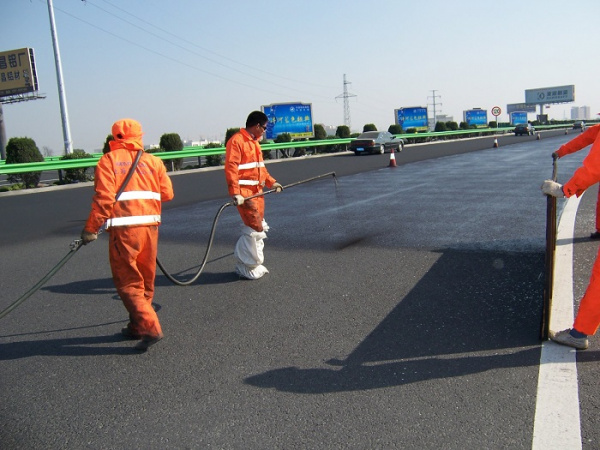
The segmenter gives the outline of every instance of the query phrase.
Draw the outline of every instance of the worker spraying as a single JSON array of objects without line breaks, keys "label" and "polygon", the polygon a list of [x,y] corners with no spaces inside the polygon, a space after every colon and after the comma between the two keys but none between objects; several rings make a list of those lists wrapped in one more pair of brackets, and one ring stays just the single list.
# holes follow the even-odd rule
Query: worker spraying
[{"label": "worker spraying", "polygon": [[131,320],[121,332],[125,338],[139,340],[135,347],[138,351],[145,351],[163,337],[162,329],[152,303],[154,293],[158,236],[158,226],[161,221],[161,202],[171,200],[174,196],[172,185],[162,161],[155,156],[144,152],[141,124],[131,119],[122,119],[112,125],[113,141],[109,142],[110,151],[102,156],[98,162],[95,173],[95,194],[92,200],[91,211],[80,236],[84,245],[96,240],[100,228],[105,224],[109,235],[109,258],[114,284]]},{"label": "worker spraying", "polygon": [[234,255],[236,259],[236,271],[240,276],[252,280],[258,279],[268,273],[267,267],[263,266],[264,258],[264,240],[269,229],[268,225],[264,218],[264,197],[260,195],[247,199],[261,193],[264,187],[275,189],[279,194],[284,188],[270,175],[265,166],[261,148],[259,142],[265,132],[268,122],[268,118],[262,111],[252,111],[247,118],[245,127],[231,137],[226,144],[225,175],[229,194],[232,198],[243,221],[242,233],[235,246]]}]

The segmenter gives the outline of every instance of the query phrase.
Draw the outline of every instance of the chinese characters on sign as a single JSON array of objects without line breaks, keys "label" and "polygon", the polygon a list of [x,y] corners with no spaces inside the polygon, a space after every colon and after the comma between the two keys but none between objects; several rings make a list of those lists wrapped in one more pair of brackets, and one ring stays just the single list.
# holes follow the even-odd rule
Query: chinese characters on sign
[{"label": "chinese characters on sign", "polygon": [[0,52],[0,97],[2,97],[19,94],[36,91],[38,90],[37,81],[37,77],[35,71],[34,56],[33,49],[27,48]]},{"label": "chinese characters on sign", "polygon": [[557,90],[559,91],[553,90],[555,91],[550,91],[542,92],[537,95],[540,100],[544,100],[550,102],[561,101],[565,101],[567,98],[568,91],[566,90]]},{"label": "chinese characters on sign", "polygon": [[464,120],[468,125],[478,127],[488,127],[487,116],[487,111],[479,108],[473,108],[475,109],[468,110],[463,112],[463,116]]},{"label": "chinese characters on sign", "polygon": [[286,133],[290,134],[293,139],[314,137],[314,132],[312,114],[312,105],[301,103],[286,103],[284,104],[273,104],[262,107],[263,111],[267,116],[269,120],[267,125],[266,136],[267,139],[275,139],[280,134]]},{"label": "chinese characters on sign", "polygon": [[395,118],[396,124],[400,125],[404,131],[414,128],[417,131],[428,131],[428,112],[426,107],[404,107],[399,109],[395,110]]},{"label": "chinese characters on sign", "polygon": [[543,104],[560,103],[573,102],[575,99],[575,85],[564,85],[566,86],[561,86],[533,89],[529,89],[525,91],[525,99],[527,104]]}]

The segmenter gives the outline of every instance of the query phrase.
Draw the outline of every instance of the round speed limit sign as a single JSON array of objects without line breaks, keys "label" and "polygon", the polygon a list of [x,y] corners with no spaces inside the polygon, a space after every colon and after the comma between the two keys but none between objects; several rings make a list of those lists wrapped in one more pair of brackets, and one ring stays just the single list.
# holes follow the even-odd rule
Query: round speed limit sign
[{"label": "round speed limit sign", "polygon": [[501,108],[497,106],[496,106],[491,109],[492,115],[493,115],[497,117],[498,116],[501,114]]}]

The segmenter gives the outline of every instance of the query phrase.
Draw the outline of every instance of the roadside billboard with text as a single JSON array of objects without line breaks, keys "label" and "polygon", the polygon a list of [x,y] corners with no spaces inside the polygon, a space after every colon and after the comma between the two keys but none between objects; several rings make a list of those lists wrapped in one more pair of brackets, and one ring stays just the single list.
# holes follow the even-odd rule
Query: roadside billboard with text
[{"label": "roadside billboard with text", "polygon": [[522,112],[535,113],[536,111],[536,104],[519,103],[514,103],[516,104],[507,104],[507,113],[518,112]]},{"label": "roadside billboard with text", "polygon": [[279,104],[262,105],[261,109],[266,114],[269,119],[265,135],[267,139],[276,139],[278,135],[285,133],[291,134],[292,139],[306,138],[310,138],[314,137],[314,130],[312,114],[312,105],[304,103],[281,103]]},{"label": "roadside billboard with text", "polygon": [[562,103],[573,102],[575,99],[575,85],[566,85],[564,86],[560,86],[525,90],[525,102],[529,104],[543,104]]},{"label": "roadside billboard with text", "polygon": [[403,130],[414,129],[418,132],[421,131],[428,131],[428,112],[426,107],[404,107],[395,110],[395,123],[401,126]]},{"label": "roadside billboard with text", "polygon": [[473,108],[475,109],[468,110],[463,112],[463,117],[464,121],[470,126],[481,127],[488,127],[487,111],[479,108]]},{"label": "roadside billboard with text", "polygon": [[37,91],[38,85],[34,59],[34,51],[30,48],[23,48],[21,49],[0,52],[0,98],[20,94]]},{"label": "roadside billboard with text", "polygon": [[528,122],[527,117],[527,112],[513,112],[511,113],[510,114],[510,123],[513,125],[521,124],[525,124]]}]

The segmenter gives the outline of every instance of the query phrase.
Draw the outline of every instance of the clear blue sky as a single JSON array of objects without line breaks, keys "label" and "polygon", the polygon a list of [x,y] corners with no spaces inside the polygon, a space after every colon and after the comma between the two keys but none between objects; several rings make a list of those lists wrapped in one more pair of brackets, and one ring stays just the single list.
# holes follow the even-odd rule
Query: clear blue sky
[{"label": "clear blue sky", "polygon": [[[157,144],[162,133],[178,133],[184,140],[221,139],[227,128],[243,126],[248,113],[266,104],[297,101],[312,103],[314,123],[336,126],[344,123],[343,100],[335,98],[343,93],[343,75],[349,80],[351,128],[359,131],[366,122],[384,130],[394,122],[394,109],[406,106],[429,106],[431,116],[434,90],[438,113],[449,115],[460,123],[463,111],[477,106],[489,110],[496,104],[504,110],[500,120],[507,121],[506,104],[524,102],[524,90],[575,84],[576,98],[573,104],[554,105],[546,112],[554,119],[570,118],[571,106],[590,106],[593,117],[600,112],[600,63],[598,57],[600,2],[596,0],[477,1],[331,0],[274,1],[186,0],[53,0],[73,145],[89,152],[99,151],[115,119],[130,117],[141,121],[145,131],[144,144]],[[33,137],[41,151],[45,146],[60,155],[64,150],[55,66],[46,0],[2,0],[1,51],[34,47],[40,90],[47,99],[3,105],[7,137]]]}]

